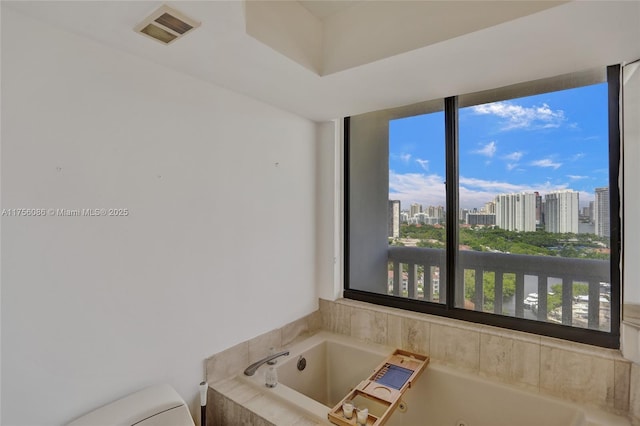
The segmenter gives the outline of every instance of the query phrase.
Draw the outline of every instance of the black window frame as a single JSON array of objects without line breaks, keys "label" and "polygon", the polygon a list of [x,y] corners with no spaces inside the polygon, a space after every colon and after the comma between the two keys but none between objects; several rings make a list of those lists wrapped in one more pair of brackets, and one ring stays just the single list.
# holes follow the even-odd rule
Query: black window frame
[{"label": "black window frame", "polygon": [[[412,311],[551,337],[608,348],[619,349],[620,345],[621,301],[621,226],[622,222],[620,172],[621,148],[622,144],[620,122],[621,66],[617,64],[606,67],[606,80],[608,87],[609,174],[610,201],[610,279],[611,283],[610,316],[610,328],[609,332],[533,320],[459,308],[455,306],[456,288],[455,282],[456,259],[458,255],[458,226],[446,226],[446,302],[442,304],[349,288],[350,220],[350,177],[349,173],[350,157],[350,117],[344,117],[343,190],[344,200],[344,270],[344,298]],[[459,96],[444,98],[446,158],[446,223],[457,223],[458,207],[458,100]]]}]

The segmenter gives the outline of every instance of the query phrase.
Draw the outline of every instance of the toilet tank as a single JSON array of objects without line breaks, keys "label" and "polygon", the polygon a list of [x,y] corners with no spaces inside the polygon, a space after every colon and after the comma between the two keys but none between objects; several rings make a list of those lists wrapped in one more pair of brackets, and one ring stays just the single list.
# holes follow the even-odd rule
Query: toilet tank
[{"label": "toilet tank", "polygon": [[146,388],[95,410],[71,422],[67,426],[195,426],[185,402],[170,385],[164,384]]}]

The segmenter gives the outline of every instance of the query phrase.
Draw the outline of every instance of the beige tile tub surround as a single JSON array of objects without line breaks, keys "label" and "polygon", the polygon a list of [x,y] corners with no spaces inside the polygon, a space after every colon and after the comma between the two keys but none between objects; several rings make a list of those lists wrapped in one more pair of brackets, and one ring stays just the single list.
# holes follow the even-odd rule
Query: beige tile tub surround
[{"label": "beige tile tub surround", "polygon": [[385,344],[387,341],[387,314],[371,310],[361,310],[351,310],[350,321],[351,336],[363,342],[370,343]]},{"label": "beige tile tub surround", "polygon": [[206,378],[208,383],[215,383],[221,380],[234,375],[244,370],[249,364],[249,342],[246,341],[225,350],[208,358],[205,362]]},{"label": "beige tile tub surround", "polygon": [[235,377],[231,377],[213,384],[210,388],[207,399],[207,417],[213,426],[231,425],[238,426],[315,426],[316,422],[307,418],[301,413],[287,404],[280,404],[264,394],[253,386],[244,383]]},{"label": "beige tile tub surround", "polygon": [[387,345],[400,348],[414,352],[425,354],[430,354],[430,346],[431,324],[417,318],[403,317],[392,314],[387,314]]},{"label": "beige tile tub surround", "polygon": [[236,378],[247,366],[269,354],[270,348],[280,350],[295,341],[315,333],[321,328],[320,311],[308,315],[280,328],[266,333],[227,349],[212,356],[205,361],[206,377],[210,386],[207,405],[207,416],[213,426],[233,425],[252,426],[314,426],[315,422],[287,404],[278,403],[261,391],[241,381]]},{"label": "beige tile tub surround", "polygon": [[629,411],[630,407],[631,390],[630,385],[632,363],[617,361],[615,361],[614,370],[615,377],[614,380],[614,408],[621,411]]},{"label": "beige tile tub surround", "polygon": [[445,364],[493,380],[579,403],[595,406],[617,414],[628,415],[635,426],[640,426],[640,366],[624,359],[618,351],[430,315],[415,313],[341,298],[334,302],[320,299],[319,311],[280,328],[237,345],[211,357],[206,361],[207,379],[212,386],[213,411],[209,418],[221,419],[213,425],[305,425],[314,423],[285,404],[270,407],[274,402],[253,389],[245,389],[245,384],[232,377],[242,372],[249,362],[264,356],[272,345],[285,346],[294,341],[321,329],[348,336],[363,342],[373,342],[431,355],[432,362]]},{"label": "beige tile tub surround", "polygon": [[640,304],[632,304],[628,303],[623,305],[623,320],[633,325],[640,326]]},{"label": "beige tile tub surround", "polygon": [[[574,401],[591,403],[606,408],[614,408],[615,361],[612,359],[600,358],[553,347],[541,346],[540,359],[540,389],[546,393]],[[628,400],[628,394],[624,397]]]},{"label": "beige tile tub surround", "polygon": [[249,359],[249,364],[253,363],[263,358],[271,353],[271,349],[278,350],[283,347],[282,340],[282,329],[278,329],[263,334],[255,338],[248,341]]},{"label": "beige tile tub surround", "polygon": [[261,418],[243,407],[243,404],[259,394],[257,390],[249,387],[234,379],[229,379],[217,382],[209,389],[207,396],[207,414],[208,424],[219,425],[244,425],[255,424],[260,426],[268,424]]},{"label": "beige tile tub surround", "polygon": [[504,332],[503,335],[480,333],[480,357],[479,374],[484,377],[493,378],[504,382],[521,386],[530,390],[538,390],[540,375],[540,337],[533,336],[523,339],[515,333]]},{"label": "beige tile tub surround", "polygon": [[469,372],[476,372],[479,370],[480,350],[480,333],[476,330],[472,330],[439,324],[432,324],[431,328],[430,345],[431,349],[430,356],[435,361],[440,361],[447,364]]},{"label": "beige tile tub surround", "polygon": [[321,328],[320,311],[311,314],[290,323],[278,329],[270,331],[220,352],[208,358],[205,362],[205,370],[207,382],[211,384],[240,373],[250,364],[268,355],[271,347],[280,350],[296,340],[312,334]]},{"label": "beige tile tub surround", "polygon": [[640,426],[640,364],[633,363],[631,366],[630,383],[630,400],[629,404],[630,414],[631,419],[634,426]]},{"label": "beige tile tub surround", "polygon": [[346,335],[351,335],[351,307],[347,304],[331,302],[320,298],[319,303],[319,310],[321,315],[322,327],[325,330],[336,333]]},{"label": "beige tile tub surround", "polygon": [[[576,402],[594,406],[619,414],[639,415],[640,390],[636,390],[631,400],[630,390],[635,389],[630,381],[633,376],[631,362],[623,358],[619,351],[477,324],[344,299],[333,302],[320,299],[320,311],[323,329],[350,336],[361,341],[373,341],[395,347],[429,354],[433,362],[446,364],[483,377]],[[636,381],[639,374],[636,367]],[[386,331],[386,341],[382,340]]]}]

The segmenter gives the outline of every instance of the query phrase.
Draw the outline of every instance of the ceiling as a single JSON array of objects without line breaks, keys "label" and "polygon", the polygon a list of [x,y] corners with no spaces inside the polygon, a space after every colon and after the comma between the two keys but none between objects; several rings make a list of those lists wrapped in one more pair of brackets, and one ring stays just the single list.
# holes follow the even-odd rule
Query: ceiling
[{"label": "ceiling", "polygon": [[336,0],[298,0],[300,4],[318,19],[322,20],[342,11],[361,2],[358,0],[342,0],[344,1]]},{"label": "ceiling", "polygon": [[545,10],[567,2],[550,0],[488,1],[466,0],[444,1],[326,1],[303,1],[245,1],[246,33],[321,76],[350,69],[431,45]]},{"label": "ceiling", "polygon": [[[202,23],[201,27],[168,47],[136,34],[131,28],[164,3],[153,1],[82,1],[60,2],[2,1],[2,8],[9,7],[29,16],[111,47],[257,99],[312,120],[321,121],[440,97],[472,92],[637,59],[640,53],[640,1],[574,1],[537,11],[530,9],[517,17],[492,25],[496,9],[515,2],[472,1],[478,9],[472,16],[455,14],[456,1],[434,2],[444,12],[451,3],[451,24],[415,25],[416,16],[429,23],[428,2],[415,2],[424,15],[417,15],[407,8],[409,2],[385,1],[315,1],[294,2],[309,15],[313,26],[307,32],[299,20],[282,21],[302,34],[283,39],[290,49],[284,54],[247,33],[246,6],[242,1],[174,1],[165,3]],[[322,35],[322,49],[314,60],[322,67],[332,60],[331,54],[341,53],[339,71],[324,74],[303,61],[306,50],[302,39],[312,30]],[[390,19],[376,24],[367,13],[375,2],[386,8],[385,15]],[[411,29],[419,27],[422,45],[408,47],[403,42],[414,36]],[[377,32],[369,38],[349,30],[358,27]],[[363,49],[370,53],[355,63],[348,61]],[[454,24],[459,30],[443,39],[443,31]],[[265,20],[266,33],[275,38],[283,35],[270,31]],[[327,53],[326,43],[332,35],[333,48]],[[288,7],[293,16],[301,16],[299,10]],[[302,61],[288,54],[296,49]],[[260,2],[275,5],[289,2]]]}]

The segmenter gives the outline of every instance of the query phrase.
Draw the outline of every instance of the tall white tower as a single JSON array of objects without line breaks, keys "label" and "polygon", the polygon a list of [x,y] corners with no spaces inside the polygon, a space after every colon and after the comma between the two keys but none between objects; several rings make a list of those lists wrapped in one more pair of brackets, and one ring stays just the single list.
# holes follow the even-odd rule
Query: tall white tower
[{"label": "tall white tower", "polygon": [[400,234],[400,226],[401,204],[399,200],[388,200],[388,236],[392,238],[399,238]]},{"label": "tall white tower", "polygon": [[496,197],[495,202],[496,225],[500,228],[512,231],[517,231],[532,232],[536,230],[536,201],[534,193],[517,193],[513,194],[501,194]]},{"label": "tall white tower", "polygon": [[572,190],[566,190],[549,193],[545,195],[545,231],[555,233],[578,233],[579,201],[579,193]]},{"label": "tall white tower", "polygon": [[412,218],[416,215],[422,212],[422,206],[419,204],[415,203],[410,205],[410,217]]},{"label": "tall white tower", "polygon": [[610,220],[609,197],[609,188],[607,187],[595,188],[595,193],[594,212],[593,212],[595,227],[595,231],[596,235],[604,237],[610,237]]}]

